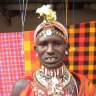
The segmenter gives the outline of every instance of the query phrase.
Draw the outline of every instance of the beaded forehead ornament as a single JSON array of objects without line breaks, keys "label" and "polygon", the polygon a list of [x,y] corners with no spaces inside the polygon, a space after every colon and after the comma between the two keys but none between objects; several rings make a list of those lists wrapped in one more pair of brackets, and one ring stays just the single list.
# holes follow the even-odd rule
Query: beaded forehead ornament
[{"label": "beaded forehead ornament", "polygon": [[44,18],[43,22],[39,25],[37,27],[35,31],[34,38],[35,44],[36,42],[36,40],[42,36],[47,36],[45,37],[50,36],[55,34],[60,36],[64,39],[65,43],[68,43],[68,35],[66,29],[62,24],[57,21],[56,20],[56,12],[52,10],[51,6],[49,5],[45,5],[47,6],[43,5],[41,8],[37,9],[36,13],[39,13],[41,17],[42,15]]}]

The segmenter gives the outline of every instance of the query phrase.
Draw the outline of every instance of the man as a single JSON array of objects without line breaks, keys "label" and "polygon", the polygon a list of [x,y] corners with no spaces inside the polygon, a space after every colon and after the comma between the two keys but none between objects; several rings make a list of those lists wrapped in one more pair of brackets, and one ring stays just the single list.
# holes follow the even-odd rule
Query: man
[{"label": "man", "polygon": [[[39,25],[36,29],[34,36],[34,42],[35,44],[34,49],[36,52],[38,56],[39,61],[41,66],[40,69],[34,72],[29,72],[21,79],[17,81],[14,87],[12,92],[12,96],[96,96],[95,94],[95,90],[92,84],[89,82],[85,76],[72,72],[70,72],[66,66],[65,61],[68,54],[68,35],[66,30],[64,26],[60,23],[56,21],[55,20],[56,14],[51,8],[48,4],[47,6],[44,5],[41,9],[37,10],[37,13],[40,13],[41,16],[44,16],[44,22]],[[42,12],[44,7],[45,10],[46,8],[46,12]]]}]

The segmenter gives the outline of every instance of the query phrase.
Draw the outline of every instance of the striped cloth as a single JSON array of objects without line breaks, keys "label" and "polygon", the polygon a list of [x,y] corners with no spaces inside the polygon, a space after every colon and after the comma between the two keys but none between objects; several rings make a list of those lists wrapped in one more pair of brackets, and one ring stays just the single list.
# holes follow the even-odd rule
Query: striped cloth
[{"label": "striped cloth", "polygon": [[26,31],[28,32],[24,32],[24,52],[25,66],[25,71],[33,70],[37,70],[39,67],[39,62],[36,57],[34,49],[34,39],[33,41],[34,37],[34,31]]}]

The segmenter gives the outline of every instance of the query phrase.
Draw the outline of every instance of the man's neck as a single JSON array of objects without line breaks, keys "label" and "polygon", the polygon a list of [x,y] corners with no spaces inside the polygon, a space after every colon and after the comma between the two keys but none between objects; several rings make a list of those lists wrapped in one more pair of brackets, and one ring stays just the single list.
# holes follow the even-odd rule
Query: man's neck
[{"label": "man's neck", "polygon": [[42,65],[40,71],[47,77],[60,77],[65,73],[68,71],[65,65],[62,65],[60,68],[56,69],[48,69],[43,66]]}]

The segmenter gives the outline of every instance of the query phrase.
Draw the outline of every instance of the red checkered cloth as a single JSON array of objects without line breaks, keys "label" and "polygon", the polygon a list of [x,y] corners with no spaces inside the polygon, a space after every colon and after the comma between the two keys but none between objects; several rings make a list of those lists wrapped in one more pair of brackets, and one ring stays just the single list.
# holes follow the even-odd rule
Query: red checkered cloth
[{"label": "red checkered cloth", "polygon": [[90,79],[96,87],[96,21],[93,21],[91,22],[78,24],[69,26],[68,28],[69,38],[70,47],[69,54],[69,64],[70,68],[68,68],[72,71],[74,71],[78,73],[85,74],[88,79]]},{"label": "red checkered cloth", "polygon": [[24,57],[21,53],[22,45],[22,33],[20,32],[15,32],[13,33],[0,33],[0,96],[11,96],[10,94],[14,83],[15,83],[17,79],[21,77],[24,71]]}]

